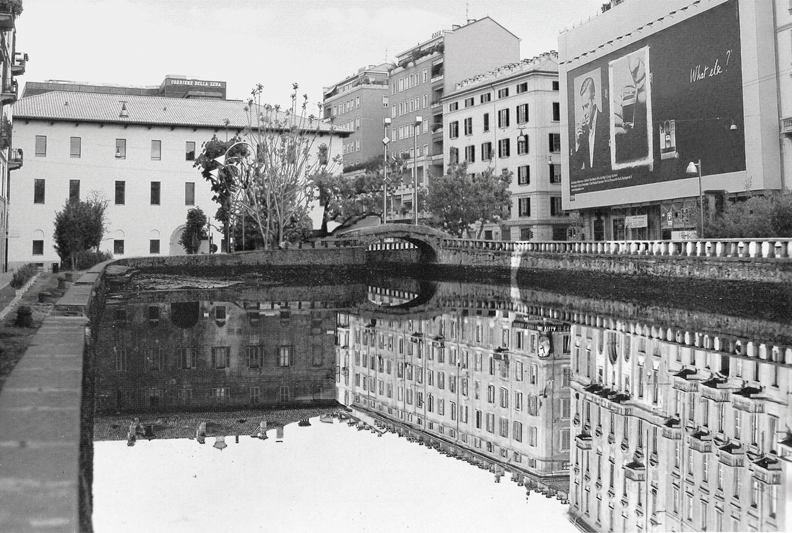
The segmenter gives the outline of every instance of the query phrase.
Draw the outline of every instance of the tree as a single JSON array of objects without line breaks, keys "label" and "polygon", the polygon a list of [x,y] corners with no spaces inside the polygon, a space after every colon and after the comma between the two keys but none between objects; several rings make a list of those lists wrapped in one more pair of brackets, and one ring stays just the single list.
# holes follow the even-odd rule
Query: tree
[{"label": "tree", "polygon": [[188,210],[187,217],[186,226],[181,235],[178,243],[183,247],[187,254],[195,254],[199,251],[201,240],[206,238],[206,232],[207,218],[199,206]]},{"label": "tree", "polygon": [[788,190],[772,192],[763,196],[758,195],[752,196],[745,200],[732,203],[726,203],[722,212],[711,217],[705,221],[705,236],[715,238],[787,238],[792,237],[792,193]]},{"label": "tree", "polygon": [[383,170],[383,157],[375,157],[355,167],[365,172],[354,175],[336,175],[330,172],[321,172],[314,175],[313,179],[319,193],[319,202],[324,211],[321,232],[326,236],[328,222],[337,222],[341,228],[347,227],[369,216],[383,216],[383,182],[386,186],[386,194],[389,198],[401,185],[403,178],[401,158],[391,158],[388,163],[387,182]]},{"label": "tree", "polygon": [[511,195],[509,188],[513,173],[495,174],[490,167],[479,174],[468,174],[466,163],[450,165],[446,174],[442,176],[434,177],[430,180],[424,206],[433,216],[430,224],[461,238],[471,226],[478,223],[477,238],[481,237],[485,223],[498,223],[510,217]]},{"label": "tree", "polygon": [[[239,136],[225,143],[218,141],[208,143],[194,166],[202,168],[202,174],[217,187],[217,199],[226,210],[224,214],[228,222],[249,217],[257,228],[265,248],[276,247],[294,233],[304,234],[310,204],[315,198],[316,188],[311,177],[318,172],[330,171],[330,161],[318,149],[319,157],[312,161],[312,154],[319,135],[326,132],[326,127],[316,116],[307,113],[308,101],[307,95],[303,95],[303,101],[298,105],[297,84],[293,84],[290,108],[283,110],[277,105],[262,104],[260,100],[263,86],[258,84],[247,103],[248,125]],[[225,162],[216,161],[225,154]]]},{"label": "tree", "polygon": [[106,209],[109,202],[97,192],[93,191],[86,201],[76,200],[70,200],[64,206],[62,211],[56,213],[54,234],[55,248],[63,264],[70,261],[72,269],[76,269],[78,254],[94,249],[98,251],[102,238],[106,231]]}]

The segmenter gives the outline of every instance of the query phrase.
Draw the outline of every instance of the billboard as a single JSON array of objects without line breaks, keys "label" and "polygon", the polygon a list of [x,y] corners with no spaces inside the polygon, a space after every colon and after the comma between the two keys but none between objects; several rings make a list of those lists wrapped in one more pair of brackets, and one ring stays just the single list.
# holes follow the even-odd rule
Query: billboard
[{"label": "billboard", "polygon": [[572,70],[567,75],[570,195],[670,181],[690,177],[684,172],[690,161],[701,161],[702,172],[707,175],[745,170],[742,82],[738,1],[731,0]]}]

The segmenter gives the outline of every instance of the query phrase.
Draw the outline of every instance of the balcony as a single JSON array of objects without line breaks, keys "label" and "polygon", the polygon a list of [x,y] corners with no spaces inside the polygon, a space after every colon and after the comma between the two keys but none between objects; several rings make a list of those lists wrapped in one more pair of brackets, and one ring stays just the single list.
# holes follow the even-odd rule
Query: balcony
[{"label": "balcony", "polygon": [[592,450],[592,439],[591,435],[587,431],[585,428],[584,431],[576,436],[575,439],[577,447],[582,450]]},{"label": "balcony", "polygon": [[732,394],[732,403],[734,408],[749,413],[765,413],[765,399],[758,396],[761,394],[761,388],[746,386]]},{"label": "balcony", "polygon": [[702,397],[717,402],[725,402],[729,401],[730,393],[730,388],[727,382],[727,378],[723,377],[714,376],[709,379],[701,382],[700,390]]},{"label": "balcony", "polygon": [[682,432],[681,423],[680,419],[672,416],[665,420],[663,426],[663,430],[662,434],[664,438],[675,440],[679,440],[682,436]]},{"label": "balcony", "polygon": [[439,98],[436,100],[432,100],[431,103],[430,108],[433,109],[441,108],[442,107],[442,103]]},{"label": "balcony", "polygon": [[8,105],[12,104],[17,100],[18,96],[18,85],[15,79],[9,85],[3,88],[0,94],[0,105]]},{"label": "balcony", "polygon": [[781,124],[780,131],[781,129],[781,134],[786,135],[792,135],[792,117],[781,118]]},{"label": "balcony", "polygon": [[22,149],[12,149],[10,155],[8,163],[8,168],[10,171],[20,169],[23,165],[23,153]]},{"label": "balcony", "polygon": [[751,464],[750,468],[753,472],[753,477],[764,484],[773,485],[781,485],[782,469],[777,457],[773,456],[766,456],[761,459]]},{"label": "balcony", "polygon": [[728,466],[737,467],[741,467],[744,465],[745,455],[745,449],[738,443],[730,443],[718,449],[717,455],[720,462]]},{"label": "balcony", "polygon": [[15,15],[11,13],[5,12],[0,12],[0,31],[4,32],[13,30],[15,27]]},{"label": "balcony", "polygon": [[430,81],[432,83],[434,83],[442,81],[444,78],[443,72],[439,74],[435,75],[434,74]]},{"label": "balcony", "polygon": [[694,369],[684,368],[682,370],[673,376],[673,388],[685,392],[694,392],[698,390],[699,380]]},{"label": "balcony", "polygon": [[26,67],[26,63],[28,60],[28,53],[21,53],[17,52],[14,57],[14,61],[10,68],[12,76],[20,76],[25,74]]},{"label": "balcony", "polygon": [[646,469],[644,464],[637,460],[632,461],[624,466],[625,477],[630,480],[638,482],[642,482],[646,480]]},{"label": "balcony", "polygon": [[688,441],[690,448],[701,453],[710,453],[712,450],[712,435],[705,429],[701,429],[689,437]]}]

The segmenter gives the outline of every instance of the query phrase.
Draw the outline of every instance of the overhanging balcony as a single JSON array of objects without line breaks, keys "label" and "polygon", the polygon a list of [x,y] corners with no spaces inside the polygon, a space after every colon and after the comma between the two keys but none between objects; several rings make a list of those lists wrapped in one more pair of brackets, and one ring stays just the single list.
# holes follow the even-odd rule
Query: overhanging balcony
[{"label": "overhanging balcony", "polygon": [[781,118],[781,134],[786,135],[792,135],[792,117]]},{"label": "overhanging balcony", "polygon": [[719,461],[727,466],[740,467],[744,466],[745,456],[745,449],[738,443],[730,443],[720,448],[719,448],[717,453]]},{"label": "overhanging balcony", "polygon": [[754,478],[765,484],[772,485],[781,485],[782,469],[777,457],[770,456],[766,456],[761,459],[751,464],[750,468],[753,472]]},{"label": "overhanging balcony", "polygon": [[709,379],[701,382],[700,390],[702,397],[718,402],[725,402],[729,401],[730,393],[730,387],[729,387],[727,378],[714,376]]},{"label": "overhanging balcony", "polygon": [[734,408],[743,411],[750,413],[764,413],[765,409],[765,402],[764,398],[760,397],[761,391],[759,388],[753,387],[744,387],[732,394],[732,403]]},{"label": "overhanging balcony", "polygon": [[10,84],[2,89],[2,93],[0,93],[0,105],[8,105],[12,104],[17,101],[18,95],[18,87],[17,83],[14,79]]},{"label": "overhanging balcony", "polygon": [[707,430],[701,429],[689,437],[689,444],[690,448],[701,453],[710,453],[712,450],[712,435]]},{"label": "overhanging balcony", "polygon": [[26,67],[26,63],[28,60],[28,53],[21,53],[17,52],[14,57],[14,61],[11,67],[11,74],[14,76],[20,76],[25,74]]},{"label": "overhanging balcony", "polygon": [[20,169],[23,165],[23,153],[22,149],[12,149],[10,155],[8,163],[8,168],[10,171]]}]

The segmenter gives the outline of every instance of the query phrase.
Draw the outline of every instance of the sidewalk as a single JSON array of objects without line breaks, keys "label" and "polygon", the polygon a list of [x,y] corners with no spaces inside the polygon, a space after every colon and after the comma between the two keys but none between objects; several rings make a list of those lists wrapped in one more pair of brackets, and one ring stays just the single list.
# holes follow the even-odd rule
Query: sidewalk
[{"label": "sidewalk", "polygon": [[[58,316],[54,310],[43,322],[20,361],[7,379],[0,393],[0,507],[0,531],[19,532],[35,531],[74,532],[79,531],[79,465],[83,355],[87,318],[83,316]],[[80,290],[74,283],[65,296],[78,291],[83,298],[90,298],[90,291]]]}]

